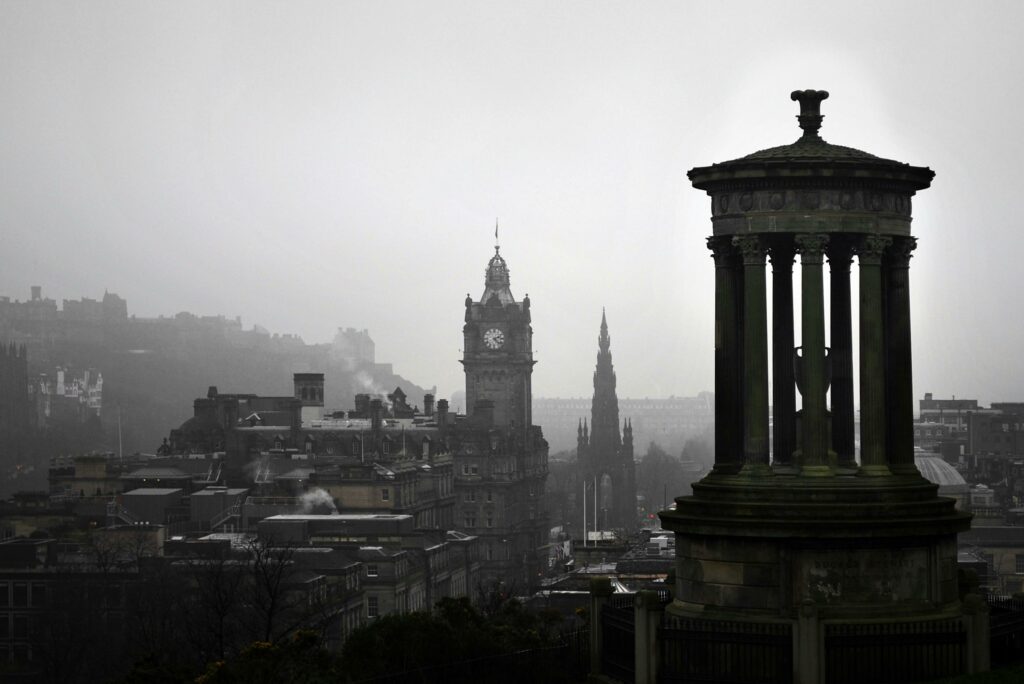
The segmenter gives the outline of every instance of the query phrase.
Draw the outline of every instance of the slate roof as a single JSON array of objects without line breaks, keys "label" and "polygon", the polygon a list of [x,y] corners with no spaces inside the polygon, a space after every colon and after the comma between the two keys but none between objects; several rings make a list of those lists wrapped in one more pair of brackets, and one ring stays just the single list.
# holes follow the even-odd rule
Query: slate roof
[{"label": "slate roof", "polygon": [[883,159],[863,151],[853,148],[831,144],[820,138],[810,138],[802,137],[794,143],[765,149],[743,156],[740,160],[800,159],[815,160],[868,160],[898,163],[892,160]]},{"label": "slate roof", "polygon": [[167,467],[144,467],[123,475],[121,479],[137,480],[142,479],[191,479],[191,475],[177,468]]}]

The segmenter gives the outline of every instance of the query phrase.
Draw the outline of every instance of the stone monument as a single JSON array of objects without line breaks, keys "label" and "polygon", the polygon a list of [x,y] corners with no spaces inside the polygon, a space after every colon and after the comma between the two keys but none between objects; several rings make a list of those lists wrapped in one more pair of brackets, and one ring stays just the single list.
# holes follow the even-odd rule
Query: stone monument
[{"label": "stone monument", "polygon": [[[920,681],[987,668],[986,614],[958,591],[956,534],[969,528],[970,518],[920,475],[914,463],[909,264],[917,240],[911,235],[911,198],[931,185],[933,171],[824,142],[819,134],[826,91],[803,90],[790,95],[800,106],[801,137],[794,143],[689,171],[691,183],[711,197],[713,235],[707,240],[715,265],[715,464],[713,470],[661,517],[663,526],[676,534],[675,600],[665,609],[662,670],[683,680],[834,682]],[[854,256],[859,274],[859,370],[860,450],[856,449],[850,269]],[[799,257],[801,346],[794,348],[793,258]],[[768,351],[766,262],[772,266],[772,355]],[[825,314],[824,261],[830,268],[829,321]]]}]

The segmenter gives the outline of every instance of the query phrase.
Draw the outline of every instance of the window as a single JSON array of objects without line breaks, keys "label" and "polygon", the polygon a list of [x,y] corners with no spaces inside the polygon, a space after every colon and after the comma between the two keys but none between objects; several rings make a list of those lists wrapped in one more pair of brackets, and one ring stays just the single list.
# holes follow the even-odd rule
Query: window
[{"label": "window", "polygon": [[463,463],[461,469],[462,474],[464,475],[468,475],[469,473],[469,468],[468,464]]},{"label": "window", "polygon": [[1024,554],[1016,554],[1015,561],[1015,572],[1019,574],[1024,574]]},{"label": "window", "polygon": [[486,521],[486,526],[489,528],[493,527],[493,517],[491,516],[487,516]]},{"label": "window", "polygon": [[477,475],[478,473],[478,466],[475,464],[470,464],[469,468],[470,470],[469,471],[471,475]]},{"label": "window", "polygon": [[6,607],[10,605],[9,588],[8,583],[4,582],[0,582],[0,607]]},{"label": "window", "polygon": [[464,527],[469,528],[473,528],[476,524],[475,520],[475,516],[468,514],[464,515]]},{"label": "window", "polygon": [[383,455],[390,455],[390,448],[391,444],[389,439],[384,439],[381,446]]},{"label": "window", "polygon": [[465,502],[476,502],[476,491],[471,491],[466,493],[465,493],[463,498]]},{"label": "window", "polygon": [[46,596],[47,588],[45,584],[41,583],[33,583],[31,589],[31,606],[37,608],[46,606]]},{"label": "window", "polygon": [[371,596],[367,598],[367,616],[370,618],[374,618],[378,617],[379,613],[378,598],[375,596]]},{"label": "window", "polygon": [[351,442],[351,455],[356,456],[361,455],[361,441],[357,438],[353,438]]},{"label": "window", "polygon": [[368,564],[366,567],[366,575],[369,577],[378,577],[378,566],[375,564]]},{"label": "window", "polygon": [[385,488],[381,490],[381,500],[384,501],[389,501],[390,499],[390,493],[389,489]]},{"label": "window", "polygon": [[487,491],[486,494],[486,500],[489,504],[493,502],[493,495],[491,491]]},{"label": "window", "polygon": [[12,606],[20,608],[28,607],[28,589],[26,583],[15,583],[13,587],[13,601]]},{"label": "window", "polygon": [[5,613],[0,613],[0,639],[6,639],[10,638],[10,634],[9,615]]},{"label": "window", "polygon": [[28,636],[28,617],[25,615],[15,615],[13,621],[13,635],[15,639],[26,639]]}]

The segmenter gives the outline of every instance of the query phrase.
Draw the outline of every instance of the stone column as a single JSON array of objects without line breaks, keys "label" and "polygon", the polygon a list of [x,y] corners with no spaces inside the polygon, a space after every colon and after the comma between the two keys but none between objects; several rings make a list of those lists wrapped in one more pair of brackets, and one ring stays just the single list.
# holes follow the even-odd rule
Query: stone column
[{"label": "stone column", "polygon": [[763,238],[755,235],[735,236],[733,240],[742,252],[744,289],[743,302],[743,405],[744,471],[750,474],[764,474],[768,472],[769,449],[768,436],[768,377],[765,268],[766,262],[766,246]]},{"label": "stone column", "polygon": [[798,608],[793,643],[793,653],[795,680],[801,684],[816,684],[824,682],[825,661],[823,632],[817,607],[810,599],[804,599]]},{"label": "stone column", "polygon": [[828,257],[831,269],[830,308],[831,345],[832,447],[837,456],[837,466],[842,471],[854,472],[857,467],[855,456],[855,427],[852,352],[852,325],[850,271],[852,256],[850,245],[846,241],[834,240],[829,244]]},{"label": "stone column", "polygon": [[609,577],[593,577],[590,581],[590,660],[590,675],[601,675],[601,657],[603,645],[602,611],[613,591]]},{"label": "stone column", "polygon": [[966,669],[967,673],[988,672],[991,668],[991,659],[990,646],[991,642],[990,627],[990,610],[982,595],[971,593],[964,596],[962,603],[963,620],[967,635],[967,645]]},{"label": "stone column", "polygon": [[912,237],[894,239],[892,246],[888,251],[884,263],[884,275],[886,311],[887,399],[887,442],[886,446],[889,468],[895,474],[918,475],[914,461],[913,414],[914,408],[909,287],[909,261],[916,246],[916,239]]},{"label": "stone column", "polygon": [[740,378],[742,367],[738,341],[738,301],[736,285],[738,265],[735,251],[730,236],[708,237],[707,246],[712,251],[716,269],[715,320],[715,460],[714,469],[715,473],[736,474],[742,465],[742,421],[740,407]]},{"label": "stone column", "polygon": [[664,610],[656,591],[642,590],[636,594],[634,609],[634,651],[635,655],[634,680],[637,684],[658,684],[658,668],[659,648],[657,637]]},{"label": "stone column", "polygon": [[824,250],[828,242],[828,235],[807,234],[794,237],[801,259],[802,287],[802,322],[801,392],[803,401],[801,428],[802,445],[800,463],[802,475],[820,476],[833,474],[829,460],[829,448],[826,393],[828,386],[826,372],[823,273]]},{"label": "stone column", "polygon": [[857,248],[860,279],[860,394],[861,416],[861,475],[891,475],[886,462],[886,412],[884,326],[881,265],[883,253],[892,242],[890,237],[868,235],[863,238]]},{"label": "stone column", "polygon": [[793,310],[792,269],[794,250],[791,238],[787,236],[779,236],[773,245],[770,254],[773,278],[773,309],[772,412],[773,462],[778,473],[788,471],[793,465],[793,453],[796,448],[795,421],[795,383],[793,366],[794,333]]}]

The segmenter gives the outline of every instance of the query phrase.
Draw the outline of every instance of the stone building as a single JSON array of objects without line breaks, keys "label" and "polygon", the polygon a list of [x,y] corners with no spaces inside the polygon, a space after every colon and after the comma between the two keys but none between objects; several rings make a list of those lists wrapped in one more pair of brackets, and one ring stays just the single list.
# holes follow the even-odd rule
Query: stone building
[{"label": "stone building", "polygon": [[465,373],[468,416],[453,423],[450,440],[455,458],[455,486],[459,504],[455,527],[480,537],[482,585],[505,584],[505,590],[526,590],[536,585],[542,572],[546,570],[547,516],[542,504],[547,474],[548,447],[541,430],[532,420],[532,333],[529,295],[517,302],[511,291],[508,267],[497,245],[486,269],[484,292],[476,302],[468,294],[465,301],[464,350],[462,362]]},{"label": "stone building", "polygon": [[13,344],[7,345],[0,344],[0,441],[8,448],[12,439],[23,437],[35,423],[29,391],[28,370],[28,355],[24,345],[17,346]]},{"label": "stone building", "polygon": [[[271,543],[304,550],[310,547],[325,550],[329,549],[361,564],[360,584],[365,596],[365,617],[371,619],[391,614],[427,610],[444,597],[469,597],[476,584],[479,569],[477,540],[469,536],[416,530],[412,517],[405,515],[362,514],[336,514],[330,515],[295,514],[272,516],[260,522],[258,528],[260,537]],[[325,564],[314,554],[308,554],[304,564],[318,571]]]},{"label": "stone building", "polygon": [[508,266],[497,250],[487,266],[484,293],[478,302],[466,297],[464,359],[468,415],[449,414],[447,402],[425,394],[423,410],[410,405],[400,387],[384,397],[358,393],[352,410],[325,412],[323,373],[295,374],[292,396],[266,397],[249,394],[222,394],[214,387],[194,402],[194,416],[171,432],[160,453],[188,458],[208,454],[222,463],[223,471],[214,484],[252,488],[252,496],[221,522],[249,527],[268,515],[296,513],[306,495],[321,491],[336,509],[348,513],[409,515],[418,530],[460,531],[480,539],[480,571],[471,590],[527,591],[547,568],[547,518],[542,505],[547,469],[547,445],[540,428],[531,423],[532,334],[529,296],[519,303],[511,293]]},{"label": "stone building", "polygon": [[593,379],[594,389],[589,427],[585,422],[578,426],[577,461],[579,487],[590,487],[588,500],[580,499],[581,522],[590,514],[590,528],[597,530],[621,530],[629,533],[637,527],[636,486],[632,428],[628,420],[624,422],[620,433],[619,410],[615,387],[616,381],[610,349],[610,339],[605,313],[602,312],[596,368]]}]

